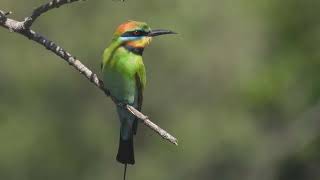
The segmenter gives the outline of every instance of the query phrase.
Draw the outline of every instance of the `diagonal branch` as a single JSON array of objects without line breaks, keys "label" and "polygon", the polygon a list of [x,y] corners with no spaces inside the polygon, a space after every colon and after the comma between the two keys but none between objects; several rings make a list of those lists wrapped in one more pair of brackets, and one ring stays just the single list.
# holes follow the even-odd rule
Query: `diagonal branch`
[{"label": "diagonal branch", "polygon": [[54,8],[58,8],[62,5],[78,1],[80,0],[54,0],[50,2],[39,7],[35,9],[30,17],[26,17],[24,21],[18,21],[11,19],[7,17],[12,12],[5,12],[0,10],[0,25],[5,28],[10,30],[11,32],[15,32],[20,34],[40,44],[64,60],[82,74],[92,83],[101,90],[108,96],[111,98],[116,105],[125,107],[126,109],[138,118],[139,118],[141,122],[151,129],[157,133],[163,138],[178,146],[177,139],[164,130],[154,123],[145,115],[140,112],[133,107],[129,105],[120,103],[116,98],[112,96],[106,88],[104,88],[103,83],[98,77],[97,74],[93,73],[89,68],[82,64],[80,60],[76,58],[68,52],[54,42],[50,40],[36,32],[30,29],[34,21],[42,14]]}]

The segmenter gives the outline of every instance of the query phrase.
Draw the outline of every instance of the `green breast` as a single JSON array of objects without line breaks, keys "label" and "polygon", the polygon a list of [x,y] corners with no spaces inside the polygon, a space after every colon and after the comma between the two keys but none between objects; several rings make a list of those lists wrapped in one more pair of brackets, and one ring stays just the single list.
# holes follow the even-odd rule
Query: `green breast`
[{"label": "green breast", "polygon": [[109,52],[108,49],[105,50],[102,70],[103,74],[103,80],[107,89],[109,90],[112,95],[122,102],[134,105],[135,104],[135,100],[137,96],[137,90],[136,79],[135,77],[141,65],[143,65],[141,56],[133,54],[122,47],[120,47],[113,52]]}]

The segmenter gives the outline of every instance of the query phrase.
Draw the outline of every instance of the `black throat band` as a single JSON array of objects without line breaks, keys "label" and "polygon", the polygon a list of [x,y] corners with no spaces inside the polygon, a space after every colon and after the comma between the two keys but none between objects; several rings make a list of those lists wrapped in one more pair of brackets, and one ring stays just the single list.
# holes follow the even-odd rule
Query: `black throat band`
[{"label": "black throat band", "polygon": [[124,45],[123,47],[130,52],[134,53],[134,54],[142,56],[144,49],[145,48],[139,47],[133,47],[128,45]]}]

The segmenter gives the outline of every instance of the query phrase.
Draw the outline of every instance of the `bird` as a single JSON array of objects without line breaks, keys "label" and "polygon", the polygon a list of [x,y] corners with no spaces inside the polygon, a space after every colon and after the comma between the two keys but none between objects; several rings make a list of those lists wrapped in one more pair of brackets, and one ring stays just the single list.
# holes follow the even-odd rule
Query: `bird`
[{"label": "bird", "polygon": [[[153,37],[161,35],[172,34],[177,34],[171,30],[157,29],[153,30],[144,22],[134,21],[130,20],[123,23],[118,26],[108,47],[104,50],[102,59],[101,68],[105,90],[109,92],[112,97],[122,104],[127,104],[132,106],[141,112],[143,97],[143,92],[146,85],[146,70],[144,65],[142,56],[145,48],[147,46],[151,43]],[[133,139],[135,134],[137,133],[138,119],[123,106],[116,106],[117,112],[120,122],[120,135],[118,151],[116,158],[117,161],[125,165],[124,178],[125,179],[127,164],[135,164]]]}]

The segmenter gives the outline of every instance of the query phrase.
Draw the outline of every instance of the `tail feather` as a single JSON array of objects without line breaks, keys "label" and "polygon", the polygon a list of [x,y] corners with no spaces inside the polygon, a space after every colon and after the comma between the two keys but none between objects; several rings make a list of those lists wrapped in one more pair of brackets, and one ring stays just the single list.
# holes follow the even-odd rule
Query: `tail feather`
[{"label": "tail feather", "polygon": [[126,180],[126,174],[127,168],[127,164],[124,164],[124,169],[123,180]]},{"label": "tail feather", "polygon": [[138,119],[135,119],[133,123],[133,134],[136,135],[137,133],[138,123]]},{"label": "tail feather", "polygon": [[131,136],[132,137],[127,140],[124,140],[120,137],[118,152],[116,160],[117,159],[120,163],[127,164],[133,164],[135,163],[134,154],[133,141],[133,137]]}]

